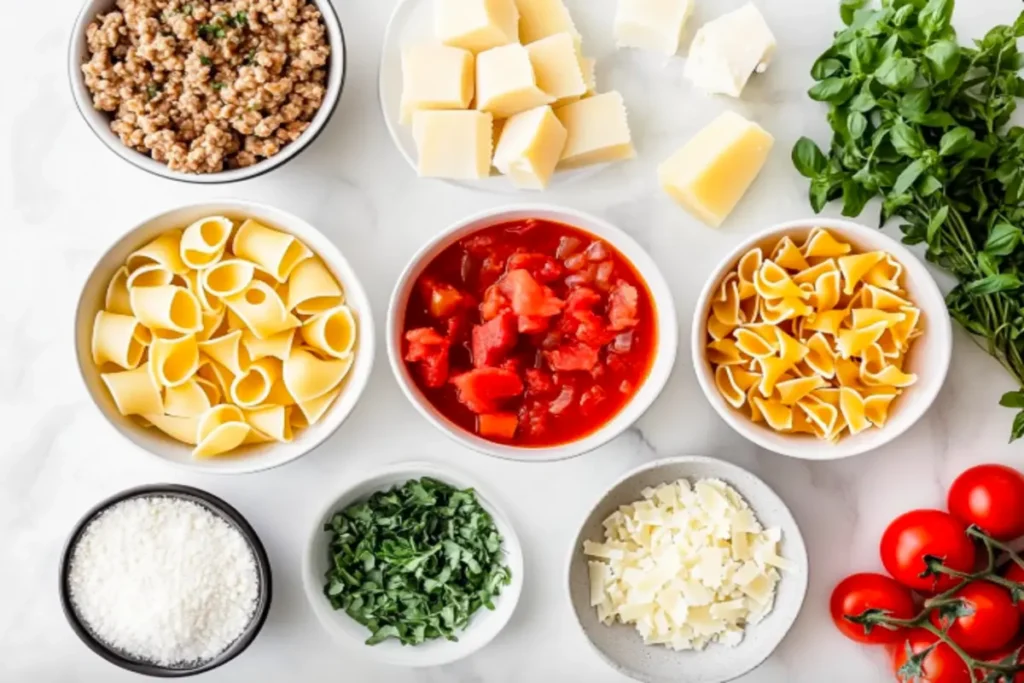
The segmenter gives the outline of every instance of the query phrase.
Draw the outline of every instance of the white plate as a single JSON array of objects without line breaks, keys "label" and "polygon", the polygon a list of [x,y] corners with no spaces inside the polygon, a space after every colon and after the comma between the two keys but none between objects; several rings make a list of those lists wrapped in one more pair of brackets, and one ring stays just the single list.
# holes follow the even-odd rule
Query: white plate
[{"label": "white plate", "polygon": [[[434,33],[433,0],[399,0],[386,29],[379,70],[379,98],[386,125],[397,148],[415,172],[418,155],[410,126],[400,124],[400,105],[403,82],[401,58],[402,46],[426,42],[437,42]],[[566,4],[578,30],[583,35],[583,55],[598,60],[598,93],[611,89],[601,78],[601,59],[614,52],[611,31],[615,8],[615,0],[568,0]],[[445,180],[451,184],[470,189],[501,193],[523,193],[492,168],[492,177],[477,181]],[[603,164],[566,171],[556,172],[548,188],[569,185],[593,176],[610,164]],[[638,137],[634,129],[633,138]]]},{"label": "white plate", "polygon": [[[333,637],[351,651],[389,664],[407,667],[439,666],[463,659],[488,644],[507,624],[515,609],[522,591],[524,565],[521,545],[513,527],[490,493],[483,491],[477,483],[465,475],[431,463],[414,462],[396,464],[371,474],[342,491],[315,519],[303,562],[302,579],[307,597],[320,622]],[[431,477],[462,489],[473,488],[481,505],[491,516],[503,540],[504,561],[511,571],[512,581],[494,601],[496,610],[481,609],[473,615],[467,628],[458,634],[458,642],[437,639],[415,646],[403,646],[394,638],[372,646],[364,645],[371,632],[340,610],[334,610],[323,593],[324,578],[330,562],[327,550],[329,535],[323,528],[336,513],[380,490],[384,490],[424,476]]]},{"label": "white plate", "polygon": [[[646,683],[721,683],[735,679],[755,668],[771,655],[794,624],[804,602],[808,588],[809,564],[806,547],[798,525],[786,505],[768,485],[747,470],[719,459],[697,456],[677,456],[645,464],[627,473],[610,487],[590,512],[580,528],[569,554],[567,574],[569,596],[576,619],[588,640],[604,660],[622,674]],[[680,479],[696,480],[706,478],[720,479],[731,486],[747,501],[757,518],[765,528],[778,527],[783,534],[779,553],[795,565],[795,572],[783,572],[776,592],[774,609],[763,621],[746,629],[743,641],[735,648],[712,643],[703,651],[674,651],[663,646],[645,645],[634,626],[617,623],[607,627],[598,620],[596,608],[590,606],[588,559],[583,552],[583,540],[601,541],[604,537],[603,521],[619,507],[642,499],[642,490]]]}]

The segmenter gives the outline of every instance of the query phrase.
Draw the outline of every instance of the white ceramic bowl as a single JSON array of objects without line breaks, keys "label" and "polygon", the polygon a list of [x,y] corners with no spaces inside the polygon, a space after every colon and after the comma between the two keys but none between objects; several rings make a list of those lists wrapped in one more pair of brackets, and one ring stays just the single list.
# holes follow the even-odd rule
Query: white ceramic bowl
[{"label": "white ceramic bowl", "polygon": [[[352,267],[327,237],[302,219],[281,210],[248,201],[224,200],[190,205],[167,211],[147,219],[131,229],[102,255],[87,279],[77,305],[75,325],[76,360],[87,390],[102,414],[116,430],[141,449],[167,462],[209,473],[236,474],[265,470],[287,463],[311,451],[337,430],[354,408],[369,380],[375,354],[375,333],[369,301]],[[272,443],[246,446],[231,456],[198,460],[191,457],[192,447],[177,441],[154,429],[146,429],[119,413],[91,357],[91,337],[95,314],[103,305],[106,288],[111,278],[130,253],[167,230],[184,227],[203,217],[218,214],[236,218],[254,218],[267,225],[294,235],[322,259],[344,288],[347,302],[357,319],[358,333],[355,363],[345,379],[343,391],[319,423],[298,432],[291,443]]]},{"label": "white ceramic bowl", "polygon": [[114,7],[114,0],[86,0],[72,30],[68,53],[67,66],[72,95],[77,108],[90,129],[109,149],[126,161],[139,168],[155,175],[179,181],[200,184],[230,183],[260,176],[288,162],[312,143],[327,125],[339,102],[345,79],[347,64],[344,35],[339,20],[330,0],[311,0],[321,12],[331,53],[324,100],[309,126],[298,139],[282,148],[278,154],[247,167],[206,174],[191,174],[170,170],[167,165],[125,145],[110,128],[110,114],[94,108],[91,94],[86,87],[81,67],[87,57],[86,28],[97,15]]},{"label": "white ceramic bowl", "polygon": [[[722,418],[736,431],[757,445],[774,452],[803,459],[816,460],[838,459],[867,452],[888,443],[906,431],[928,411],[943,385],[950,365],[952,348],[952,327],[942,293],[924,265],[905,247],[878,230],[845,220],[812,218],[777,225],[755,234],[734,249],[710,274],[696,306],[692,329],[693,362],[698,380],[709,401]],[[913,342],[905,369],[918,375],[918,382],[904,391],[891,406],[888,422],[881,429],[871,428],[853,436],[848,435],[833,445],[809,435],[779,434],[764,424],[754,423],[747,414],[733,408],[723,398],[715,385],[713,371],[706,357],[706,327],[712,297],[726,274],[733,269],[746,252],[758,246],[769,248],[786,235],[800,243],[814,227],[828,228],[838,239],[852,244],[858,252],[882,250],[893,255],[904,268],[903,284],[911,299],[921,310],[924,335]]]},{"label": "white ceramic bowl", "polygon": [[[657,265],[641,246],[626,233],[604,220],[572,209],[540,204],[526,204],[489,210],[466,218],[443,230],[416,253],[400,276],[389,305],[386,344],[391,367],[403,392],[418,411],[432,424],[459,444],[491,456],[527,462],[543,462],[571,458],[598,448],[619,435],[638,420],[660,394],[670,376],[678,348],[677,318],[672,294]],[[653,364],[646,378],[631,400],[616,415],[597,431],[577,441],[550,447],[519,447],[492,442],[472,434],[452,422],[433,406],[416,385],[403,358],[403,326],[408,301],[417,279],[434,258],[454,243],[481,229],[502,223],[532,218],[559,222],[584,231],[608,243],[629,261],[649,288],[657,318],[658,337]]]},{"label": "white ceramic bowl", "polygon": [[[760,479],[738,466],[713,458],[694,456],[678,456],[647,463],[626,474],[609,488],[584,520],[570,550],[567,566],[568,593],[574,614],[587,639],[605,661],[624,675],[648,683],[722,683],[738,677],[758,666],[777,648],[794,623],[802,607],[808,589],[809,567],[806,547],[797,523],[783,501]],[[596,608],[590,606],[588,559],[583,552],[583,540],[604,541],[603,521],[620,507],[642,499],[642,490],[681,479],[717,478],[732,486],[748,503],[764,528],[779,527],[782,533],[780,555],[795,563],[795,572],[782,572],[773,610],[761,623],[748,627],[743,640],[735,649],[713,643],[703,651],[676,652],[666,647],[645,645],[635,627],[617,622],[608,627],[598,620]]]},{"label": "white ceramic bowl", "polygon": [[[437,666],[454,662],[468,656],[488,644],[506,625],[514,612],[522,591],[524,565],[521,545],[514,529],[494,497],[466,475],[430,463],[409,462],[396,464],[368,475],[342,491],[315,519],[303,561],[302,579],[308,600],[318,619],[331,636],[349,651],[389,664],[408,667]],[[458,634],[458,642],[437,639],[415,646],[403,646],[393,638],[371,647],[365,644],[370,632],[341,610],[334,610],[323,593],[325,576],[330,564],[328,549],[329,535],[323,528],[335,514],[375,493],[422,477],[431,477],[461,489],[473,488],[482,507],[491,515],[503,541],[504,561],[511,571],[511,581],[494,601],[495,610],[481,609],[473,615],[467,628]]]}]

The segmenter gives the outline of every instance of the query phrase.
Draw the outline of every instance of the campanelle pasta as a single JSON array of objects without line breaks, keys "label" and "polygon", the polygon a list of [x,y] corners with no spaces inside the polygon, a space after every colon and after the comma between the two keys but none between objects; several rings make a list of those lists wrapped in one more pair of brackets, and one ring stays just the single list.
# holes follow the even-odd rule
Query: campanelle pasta
[{"label": "campanelle pasta", "polygon": [[[238,226],[228,217],[212,216],[161,235],[133,253],[117,271],[105,291],[104,306],[94,319],[91,354],[119,412],[193,447],[194,458],[222,457],[247,444],[293,441],[297,432],[320,421],[341,393],[356,354],[357,320],[345,301],[343,288],[319,258],[295,237],[248,219]],[[885,366],[871,368],[876,376],[884,377]]]},{"label": "campanelle pasta", "polygon": [[767,255],[760,247],[745,254],[720,283],[708,315],[706,356],[714,371],[714,381],[724,400],[735,409],[749,411],[752,420],[779,432],[810,434],[831,441],[885,424],[892,402],[918,379],[903,368],[913,340],[922,334],[920,310],[912,303],[900,284],[904,267],[889,254],[881,251],[859,253],[824,229],[816,229],[799,245],[788,237],[781,239]]}]

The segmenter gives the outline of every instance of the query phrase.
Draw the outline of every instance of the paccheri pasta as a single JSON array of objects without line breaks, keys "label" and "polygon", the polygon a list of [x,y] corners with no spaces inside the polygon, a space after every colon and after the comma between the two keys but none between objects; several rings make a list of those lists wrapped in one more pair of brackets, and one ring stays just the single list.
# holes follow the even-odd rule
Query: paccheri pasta
[{"label": "paccheri pasta", "polygon": [[109,282],[102,310],[95,315],[91,354],[119,412],[194,447],[194,458],[222,456],[245,444],[292,441],[295,431],[319,422],[341,392],[342,383],[354,363],[358,321],[345,303],[344,290],[320,258],[293,236],[247,219],[237,226],[228,217],[214,216],[163,234],[131,254]]},{"label": "paccheri pasta", "polygon": [[713,370],[716,387],[728,404],[778,432],[810,434],[831,441],[885,424],[892,402],[918,378],[903,369],[912,341],[922,334],[921,313],[900,285],[904,267],[885,251],[855,253],[853,247],[821,228],[813,230],[801,246],[786,236],[776,244],[767,258],[760,247],[747,252],[724,278],[712,300],[707,325],[707,359]]}]

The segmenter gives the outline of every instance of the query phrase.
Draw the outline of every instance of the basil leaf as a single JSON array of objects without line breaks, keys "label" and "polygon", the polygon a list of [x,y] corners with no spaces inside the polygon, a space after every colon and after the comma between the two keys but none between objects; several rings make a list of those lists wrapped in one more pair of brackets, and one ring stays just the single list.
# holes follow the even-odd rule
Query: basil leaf
[{"label": "basil leaf", "polygon": [[897,91],[903,91],[909,88],[916,78],[916,69],[914,61],[908,58],[894,55],[886,58],[874,73],[875,79],[884,86]]},{"label": "basil leaf", "polygon": [[895,195],[901,195],[909,190],[917,180],[927,169],[928,165],[926,161],[920,159],[910,164],[906,168],[898,177],[892,191]]},{"label": "basil leaf", "polygon": [[978,253],[978,264],[979,268],[986,277],[996,276],[999,272],[999,267],[992,255],[984,251]]},{"label": "basil leaf", "polygon": [[975,139],[975,135],[974,130],[961,126],[952,129],[945,133],[940,142],[939,154],[942,156],[949,156],[961,153],[969,148]]},{"label": "basil leaf", "polygon": [[1014,420],[1012,427],[1011,437],[1010,441],[1011,443],[1016,440],[1024,437],[1024,411],[1020,411],[1017,415]]},{"label": "basil leaf", "polygon": [[846,26],[850,26],[854,20],[854,13],[865,5],[866,0],[841,0],[840,7],[840,15],[843,22]]},{"label": "basil leaf", "polygon": [[924,32],[929,38],[944,31],[950,27],[953,10],[953,0],[929,0],[918,16],[918,24]]},{"label": "basil leaf", "polygon": [[827,163],[826,158],[816,143],[806,137],[801,137],[797,142],[792,151],[792,160],[798,172],[806,178],[815,178],[825,170]]},{"label": "basil leaf", "polygon": [[1010,274],[1003,273],[999,274],[991,275],[969,283],[964,287],[969,294],[978,295],[983,295],[1015,290],[1021,287],[1023,283],[1014,275]]},{"label": "basil leaf", "polygon": [[896,123],[893,127],[890,135],[890,139],[896,151],[900,154],[915,159],[921,156],[925,148],[925,143],[920,133],[914,128],[901,121]]},{"label": "basil leaf", "polygon": [[820,81],[825,79],[833,75],[844,68],[842,63],[837,59],[829,57],[823,57],[815,62],[811,70],[811,75],[815,80]]},{"label": "basil leaf", "polygon": [[956,72],[959,66],[962,54],[959,45],[953,40],[944,40],[932,44],[925,48],[923,54],[929,66],[933,79],[937,82],[945,81],[951,78]]},{"label": "basil leaf", "polygon": [[1015,226],[1005,223],[1001,223],[994,226],[991,230],[986,240],[984,247],[985,252],[997,256],[1007,256],[1014,252],[1020,244],[1024,235],[1020,229]]},{"label": "basil leaf", "polygon": [[818,83],[810,89],[809,95],[812,99],[838,105],[843,103],[850,99],[856,86],[856,81],[852,78],[849,77],[845,78],[827,78]]},{"label": "basil leaf", "polygon": [[939,231],[947,219],[949,214],[949,206],[944,206],[932,216],[927,227],[927,234],[926,238],[929,245],[934,245],[936,237]]},{"label": "basil leaf", "polygon": [[849,115],[847,119],[847,127],[852,138],[857,139],[861,138],[864,134],[867,128],[868,122],[867,118],[861,113],[853,110]]},{"label": "basil leaf", "polygon": [[1024,391],[1017,390],[1019,391],[1006,392],[1000,399],[999,404],[1004,407],[1020,409],[1024,409]]}]

